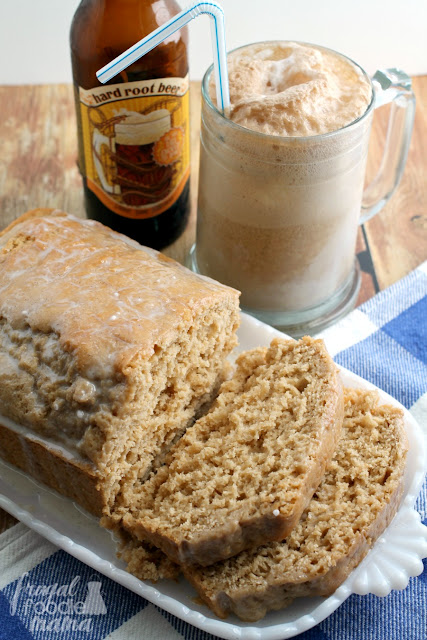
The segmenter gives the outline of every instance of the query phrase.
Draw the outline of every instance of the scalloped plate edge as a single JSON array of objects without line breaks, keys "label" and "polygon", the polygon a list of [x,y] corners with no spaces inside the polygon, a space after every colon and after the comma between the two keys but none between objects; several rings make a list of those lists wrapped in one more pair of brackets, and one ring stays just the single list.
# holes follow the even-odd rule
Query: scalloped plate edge
[{"label": "scalloped plate edge", "polygon": [[[111,562],[103,559],[93,552],[39,519],[6,495],[0,495],[0,506],[37,533],[107,577],[117,582],[184,621],[200,629],[228,640],[283,640],[294,637],[318,624],[330,615],[353,593],[364,594],[377,591],[377,595],[387,595],[393,589],[401,589],[407,586],[409,578],[422,572],[422,558],[427,557],[427,528],[421,523],[419,514],[413,507],[424,480],[427,464],[425,437],[416,421],[404,407],[384,391],[378,389],[382,403],[389,403],[402,409],[405,416],[405,428],[410,442],[411,466],[407,462],[404,498],[397,514],[361,563],[331,597],[325,598],[309,612],[292,621],[263,625],[268,618],[254,626],[222,621],[211,615],[206,615],[182,603],[158,589],[139,580]],[[242,314],[242,324],[239,330],[239,350],[268,344],[275,335],[283,338],[284,334],[246,314]],[[383,576],[376,560],[392,541],[393,537],[398,536],[401,531],[407,546],[410,542],[411,548],[392,570],[399,575],[395,582],[390,575]],[[345,385],[369,389],[378,388],[345,368],[339,367]],[[14,471],[14,468],[0,460],[1,465]],[[32,480],[41,490],[52,493],[41,485]],[[394,550],[402,551],[402,543]],[[414,524],[407,530],[408,521]],[[69,500],[57,494],[60,500]],[[289,613],[292,605],[284,612]]]}]

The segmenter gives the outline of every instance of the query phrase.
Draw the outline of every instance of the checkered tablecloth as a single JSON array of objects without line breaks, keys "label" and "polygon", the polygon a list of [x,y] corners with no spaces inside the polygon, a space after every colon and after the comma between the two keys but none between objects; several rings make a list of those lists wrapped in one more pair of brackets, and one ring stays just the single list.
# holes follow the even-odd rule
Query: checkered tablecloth
[{"label": "checkered tablecloth", "polygon": [[[209,640],[213,637],[164,612],[55,547],[20,523],[0,536],[0,640],[137,640]],[[360,307],[338,324],[322,334],[337,363],[355,372],[392,395],[408,408],[427,434],[427,262],[405,278]],[[423,574],[411,580],[405,591],[394,591],[385,598],[353,595],[333,614],[318,626],[298,636],[299,640],[427,640],[427,562]],[[68,621],[68,625],[75,628],[45,630],[31,626],[37,608],[49,607],[62,607],[57,618]],[[426,496],[427,488],[425,483],[417,504],[423,523],[427,524]],[[73,607],[79,607],[78,615],[74,613]]]}]

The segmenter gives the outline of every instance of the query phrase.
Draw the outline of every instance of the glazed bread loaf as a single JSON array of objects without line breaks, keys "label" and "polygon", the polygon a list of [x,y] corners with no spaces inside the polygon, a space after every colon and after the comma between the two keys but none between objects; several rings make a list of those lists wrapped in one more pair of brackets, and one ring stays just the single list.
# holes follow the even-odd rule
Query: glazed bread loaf
[{"label": "glazed bread loaf", "polygon": [[24,215],[3,231],[0,237],[0,416],[0,455],[81,504],[95,514],[114,512],[116,503],[124,504],[121,494],[128,483],[141,482],[212,396],[219,385],[226,358],[236,343],[235,331],[238,325],[238,292],[206,278],[199,277],[172,260],[153,250],[148,249],[94,221],[78,219],[59,211],[37,209]]},{"label": "glazed bread loaf", "polygon": [[298,524],[285,541],[271,543],[254,550],[246,551],[231,559],[206,568],[184,569],[186,575],[196,588],[202,598],[218,616],[223,617],[234,611],[242,620],[253,621],[261,619],[267,611],[281,608],[297,597],[331,595],[363,558],[393,517],[399,505],[402,492],[407,444],[401,411],[391,406],[379,406],[377,393],[347,390],[346,394],[343,433],[333,460],[323,480]]},{"label": "glazed bread loaf", "polygon": [[198,420],[172,448],[164,464],[144,484],[135,484],[133,497],[125,501],[132,506],[123,514],[123,525],[130,533],[157,546],[177,563],[207,565],[233,555],[246,548],[271,540],[281,540],[293,529],[322,478],[326,466],[331,459],[341,431],[343,416],[343,393],[337,370],[322,341],[306,337],[299,341],[274,339],[269,348],[260,348],[240,354],[233,378],[223,384],[210,412]]}]

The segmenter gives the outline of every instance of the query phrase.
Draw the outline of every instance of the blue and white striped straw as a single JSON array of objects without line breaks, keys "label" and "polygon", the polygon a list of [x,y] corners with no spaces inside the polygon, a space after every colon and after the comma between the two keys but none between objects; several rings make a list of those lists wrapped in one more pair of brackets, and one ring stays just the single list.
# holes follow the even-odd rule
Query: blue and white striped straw
[{"label": "blue and white striped straw", "polygon": [[208,14],[211,19],[211,35],[213,52],[217,99],[218,108],[225,112],[229,109],[230,104],[225,37],[224,14],[222,7],[216,2],[196,2],[192,3],[185,9],[124,52],[95,73],[101,83],[105,83],[143,56],[171,35],[183,27],[200,14]]}]

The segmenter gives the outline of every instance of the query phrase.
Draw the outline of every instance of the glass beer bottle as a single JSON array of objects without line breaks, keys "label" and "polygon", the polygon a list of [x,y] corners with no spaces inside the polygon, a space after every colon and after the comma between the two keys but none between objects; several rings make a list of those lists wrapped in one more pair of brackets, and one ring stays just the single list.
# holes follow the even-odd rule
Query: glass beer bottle
[{"label": "glass beer bottle", "polygon": [[188,36],[185,27],[104,85],[97,80],[96,71],[179,12],[180,8],[175,0],[82,0],[75,13],[71,27],[70,40],[78,131],[79,167],[83,180],[87,215],[133,238],[142,244],[159,249],[173,242],[185,228],[189,213],[189,177],[190,171],[188,59],[187,54]]}]

